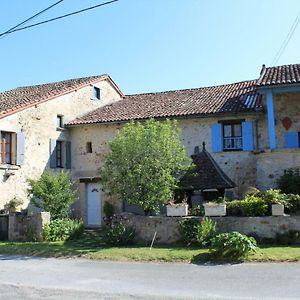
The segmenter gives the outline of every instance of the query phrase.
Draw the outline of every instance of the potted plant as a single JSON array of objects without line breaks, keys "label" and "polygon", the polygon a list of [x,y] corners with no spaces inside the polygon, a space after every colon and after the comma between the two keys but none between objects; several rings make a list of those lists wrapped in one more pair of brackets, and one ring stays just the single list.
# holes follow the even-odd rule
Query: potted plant
[{"label": "potted plant", "polygon": [[225,198],[223,197],[219,197],[219,198],[212,202],[210,202],[203,204],[205,212],[205,216],[226,216],[226,209]]},{"label": "potted plant", "polygon": [[167,216],[171,216],[175,217],[186,216],[188,215],[188,210],[187,197],[185,197],[180,203],[176,203],[174,198],[170,200],[166,206],[167,214]]},{"label": "potted plant", "polygon": [[15,197],[13,198],[8,202],[4,205],[5,209],[9,211],[7,212],[13,213],[11,212],[16,212],[19,207],[23,204],[23,201]]}]

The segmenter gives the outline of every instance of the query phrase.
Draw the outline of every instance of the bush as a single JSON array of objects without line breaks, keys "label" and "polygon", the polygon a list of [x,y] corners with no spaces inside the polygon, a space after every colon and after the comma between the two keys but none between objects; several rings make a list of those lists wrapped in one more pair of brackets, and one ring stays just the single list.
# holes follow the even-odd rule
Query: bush
[{"label": "bush", "polygon": [[287,169],[289,170],[285,170],[283,175],[278,179],[277,183],[278,187],[283,193],[290,194],[296,194],[300,195],[300,175],[299,170],[291,169]]},{"label": "bush", "polygon": [[72,240],[78,238],[82,233],[84,229],[84,225],[83,225],[82,221],[65,218],[66,219],[56,219],[45,225],[43,231],[43,236],[44,240],[49,241],[59,241]]},{"label": "bush", "polygon": [[241,201],[241,208],[245,216],[264,216],[268,214],[269,212],[269,207],[267,203],[261,197],[254,195],[246,195],[243,201]]},{"label": "bush", "polygon": [[189,208],[188,211],[188,215],[191,216],[204,216],[205,214],[204,207],[200,205],[197,206],[192,208]]},{"label": "bush", "polygon": [[197,239],[197,243],[202,247],[210,246],[213,238],[217,235],[216,222],[208,218],[203,218],[203,219],[198,226],[197,234],[196,239]]},{"label": "bush", "polygon": [[241,200],[234,200],[232,201],[226,202],[226,214],[232,216],[243,216],[242,206],[241,202],[243,201]]},{"label": "bush", "polygon": [[120,223],[115,225],[111,227],[106,227],[103,232],[103,240],[106,245],[111,246],[123,246],[133,244],[135,236],[135,232],[131,227],[127,226],[124,224]]},{"label": "bush", "polygon": [[70,207],[74,202],[76,198],[76,193],[73,187],[69,174],[65,172],[54,173],[45,171],[38,180],[28,179],[29,186],[28,193],[30,194],[32,202],[36,207],[40,208],[44,211],[50,212],[51,216],[51,219],[57,219],[68,218],[70,211]]},{"label": "bush", "polygon": [[107,201],[105,201],[103,207],[104,215],[107,217],[112,217],[114,213],[114,208],[112,204]]},{"label": "bush", "polygon": [[198,220],[194,218],[189,218],[191,219],[183,219],[179,221],[179,227],[181,235],[183,242],[189,246],[192,245],[196,245],[197,243],[197,235],[199,222]]},{"label": "bush", "polygon": [[289,230],[289,231],[282,233],[277,233],[276,238],[276,242],[283,245],[288,245],[299,244],[300,242],[300,231],[293,230]]},{"label": "bush", "polygon": [[294,194],[288,194],[286,195],[285,196],[285,200],[287,204],[288,205],[286,205],[290,213],[296,213],[300,211],[300,195]]},{"label": "bush", "polygon": [[223,233],[218,235],[213,239],[211,244],[210,251],[215,257],[219,258],[232,259],[236,259],[241,258],[247,256],[251,252],[256,251],[257,247],[256,240],[252,237],[248,237],[244,235],[237,232],[232,232],[228,233]]},{"label": "bush", "polygon": [[209,246],[212,238],[217,235],[216,224],[215,222],[208,218],[202,218],[204,219],[200,222],[196,219],[192,218],[194,219],[184,219],[180,221],[179,222],[180,228],[180,232],[183,240],[188,246],[193,245],[197,245],[202,247]]}]

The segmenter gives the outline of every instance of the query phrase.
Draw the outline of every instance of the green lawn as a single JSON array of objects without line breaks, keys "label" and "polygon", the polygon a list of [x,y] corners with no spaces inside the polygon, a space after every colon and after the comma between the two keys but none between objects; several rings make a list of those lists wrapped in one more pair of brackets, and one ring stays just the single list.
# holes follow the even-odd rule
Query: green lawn
[{"label": "green lawn", "polygon": [[[94,245],[82,244],[79,242],[57,242],[45,243],[13,242],[0,242],[0,254],[13,254],[50,257],[82,257],[92,259],[107,260],[130,261],[142,261],[165,262],[188,262],[197,263],[209,261],[207,249],[188,248],[181,246],[155,246],[151,251],[148,247],[142,246],[135,246],[118,248],[116,247],[106,247]],[[300,261],[300,246],[268,246],[264,245],[255,253],[249,256],[246,261],[276,262],[289,261]]]}]

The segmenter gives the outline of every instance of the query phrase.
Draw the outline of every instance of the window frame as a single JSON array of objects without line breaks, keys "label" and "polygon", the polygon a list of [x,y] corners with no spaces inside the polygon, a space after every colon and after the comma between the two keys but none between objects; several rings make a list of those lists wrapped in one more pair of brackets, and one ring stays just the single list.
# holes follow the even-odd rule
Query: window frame
[{"label": "window frame", "polygon": [[93,86],[93,99],[95,99],[100,100],[101,98],[101,91],[99,87]]},{"label": "window frame", "polygon": [[[1,160],[0,160],[2,165],[3,164],[11,165],[13,164],[13,160],[12,153],[13,155],[12,142],[13,132],[3,131],[0,132],[1,140]],[[9,152],[6,151],[6,147],[7,143],[6,136],[9,135],[9,143],[8,141],[9,148]],[[7,162],[6,157],[8,153],[9,157],[9,159]],[[3,135],[5,136],[3,139]]]},{"label": "window frame", "polygon": [[58,129],[62,129],[64,127],[64,123],[63,120],[64,116],[59,114],[56,116],[56,126]]},{"label": "window frame", "polygon": [[63,161],[63,141],[61,141],[57,140],[56,143],[56,150],[55,148],[56,154],[56,168],[64,168]]},{"label": "window frame", "polygon": [[93,153],[93,147],[92,142],[87,142],[86,145],[86,153],[89,154]]},{"label": "window frame", "polygon": [[[222,147],[224,152],[233,151],[243,151],[243,127],[242,122],[243,124],[244,120],[225,120],[227,121],[223,121],[219,122],[222,124]],[[230,140],[231,145],[233,141],[233,143],[236,143],[232,140],[236,139],[240,139],[240,144],[241,146],[237,148],[232,147],[228,148],[225,147],[225,139],[230,139],[231,141]],[[231,136],[229,137],[225,137],[225,126],[231,126]],[[235,135],[235,130],[234,126],[236,125],[240,125],[240,135]]]}]

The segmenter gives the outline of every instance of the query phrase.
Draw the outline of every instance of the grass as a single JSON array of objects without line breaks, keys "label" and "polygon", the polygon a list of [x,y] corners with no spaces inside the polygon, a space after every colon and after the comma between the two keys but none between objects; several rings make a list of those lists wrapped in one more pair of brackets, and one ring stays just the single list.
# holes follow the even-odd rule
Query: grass
[{"label": "grass", "polygon": [[[159,262],[174,262],[197,263],[209,262],[208,249],[189,248],[182,246],[155,246],[151,251],[148,247],[136,245],[129,247],[108,247],[83,243],[79,241],[73,242],[52,242],[48,243],[18,242],[0,242],[0,253],[5,254],[28,255],[32,256],[53,257],[82,257],[90,259],[122,261],[136,261]],[[300,246],[278,246],[262,245],[258,251],[245,259],[245,261],[270,262],[300,262]]]}]

